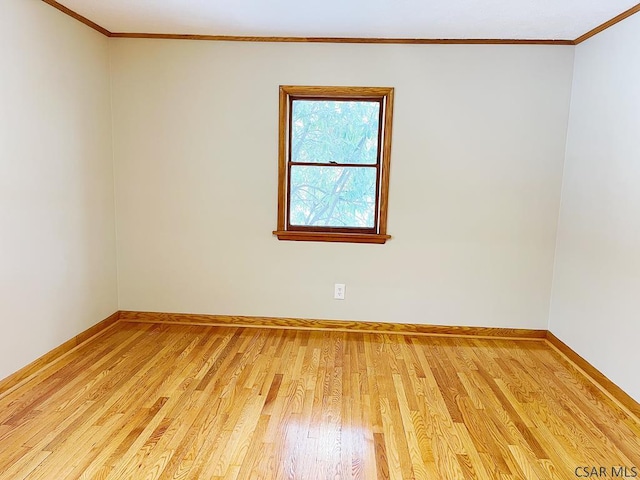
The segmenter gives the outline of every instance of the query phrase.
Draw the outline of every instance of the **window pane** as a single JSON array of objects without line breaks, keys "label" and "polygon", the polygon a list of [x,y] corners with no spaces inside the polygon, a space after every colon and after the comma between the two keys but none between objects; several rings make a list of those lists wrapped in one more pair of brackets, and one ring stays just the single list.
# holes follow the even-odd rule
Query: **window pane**
[{"label": "window pane", "polygon": [[374,101],[335,101],[313,100],[296,100],[292,101],[291,156],[292,162],[306,162],[364,164],[375,164],[377,160],[379,117],[380,102]]},{"label": "window pane", "polygon": [[290,221],[291,225],[302,226],[323,226],[347,228],[351,227],[368,228],[373,228],[375,223],[376,179],[377,169],[372,167],[340,167],[308,166],[291,166]]}]

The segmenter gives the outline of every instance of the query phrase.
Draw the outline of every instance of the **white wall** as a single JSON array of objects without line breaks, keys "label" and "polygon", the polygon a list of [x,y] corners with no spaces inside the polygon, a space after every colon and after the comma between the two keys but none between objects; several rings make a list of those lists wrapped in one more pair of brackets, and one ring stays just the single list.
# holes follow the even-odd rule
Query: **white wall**
[{"label": "white wall", "polygon": [[596,36],[577,47],[565,170],[550,321],[550,330],[633,397],[640,402],[640,386],[637,369],[640,361],[640,225],[640,15],[635,15]]},{"label": "white wall", "polygon": [[117,301],[108,43],[106,38],[38,0],[3,0],[0,22],[0,378],[4,377],[116,311]]},{"label": "white wall", "polygon": [[[111,41],[120,309],[247,315],[282,316],[546,329],[572,73],[573,47],[517,46],[427,46],[228,43],[118,39]],[[396,94],[388,231],[394,238],[384,246],[279,241],[270,234],[276,227],[278,84],[395,86]],[[331,298],[335,281],[347,284],[347,300],[337,302]]]}]

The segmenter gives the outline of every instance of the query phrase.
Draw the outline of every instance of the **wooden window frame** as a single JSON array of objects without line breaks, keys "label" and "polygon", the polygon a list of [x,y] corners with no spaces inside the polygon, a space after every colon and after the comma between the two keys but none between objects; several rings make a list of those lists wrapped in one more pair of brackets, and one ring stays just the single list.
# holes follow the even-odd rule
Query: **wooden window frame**
[{"label": "wooden window frame", "polygon": [[[277,229],[273,233],[280,240],[335,242],[384,244],[391,236],[387,234],[387,221],[390,165],[394,93],[394,89],[390,87],[335,87],[313,86],[280,86],[279,101],[279,139],[278,162],[278,206]],[[290,224],[288,212],[290,197],[290,174],[292,163],[289,157],[291,138],[291,113],[293,100],[306,100],[375,101],[381,104],[378,143],[378,160],[376,164],[367,164],[368,167],[377,169],[376,182],[376,199],[374,228],[355,227],[351,228],[307,226],[294,226]],[[313,166],[323,166],[323,163],[314,163]],[[359,164],[353,167],[363,167]]]}]

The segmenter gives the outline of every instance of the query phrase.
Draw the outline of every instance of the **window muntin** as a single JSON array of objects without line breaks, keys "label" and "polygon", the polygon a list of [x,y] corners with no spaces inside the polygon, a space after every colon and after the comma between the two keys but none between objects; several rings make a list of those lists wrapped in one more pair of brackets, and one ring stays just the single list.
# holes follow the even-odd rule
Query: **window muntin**
[{"label": "window muntin", "polygon": [[296,240],[353,241],[367,243],[384,243],[389,237],[386,233],[386,212],[388,189],[393,89],[372,87],[284,87],[280,87],[280,130],[278,228],[274,233],[281,239]]}]

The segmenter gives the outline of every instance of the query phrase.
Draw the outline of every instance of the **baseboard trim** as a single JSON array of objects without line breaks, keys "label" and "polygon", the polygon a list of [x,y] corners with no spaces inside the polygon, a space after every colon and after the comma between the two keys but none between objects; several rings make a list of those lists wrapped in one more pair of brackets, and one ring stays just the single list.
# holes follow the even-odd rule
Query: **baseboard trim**
[{"label": "baseboard trim", "polygon": [[640,421],[640,404],[633,398],[596,368],[551,332],[547,331],[546,338],[547,342],[559,353],[580,370],[596,384],[600,389],[606,393]]},{"label": "baseboard trim", "polygon": [[545,340],[547,330],[520,329],[489,327],[452,326],[409,324],[377,322],[328,320],[274,317],[237,316],[129,311],[120,311],[120,320],[133,322],[228,326],[235,326],[261,328],[273,328],[346,331],[420,335],[430,335],[522,339],[534,339]]},{"label": "baseboard trim", "polygon": [[5,378],[0,381],[0,396],[17,387],[34,375],[80,345],[94,337],[113,325],[119,320],[120,312],[117,311],[108,317],[43,355],[26,366]]},{"label": "baseboard trim", "polygon": [[4,379],[0,380],[0,397],[22,384],[37,373],[77,347],[93,338],[120,321],[144,323],[156,323],[234,327],[294,329],[303,330],[323,330],[370,333],[467,337],[478,338],[536,340],[545,341],[551,348],[586,375],[597,386],[630,414],[640,421],[640,404],[601,372],[548,330],[520,329],[489,327],[455,326],[408,324],[358,321],[321,320],[294,318],[214,315],[152,312],[133,311],[118,311],[62,344]]}]

